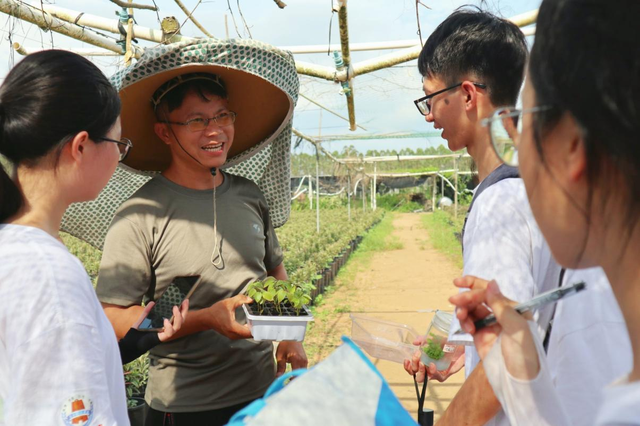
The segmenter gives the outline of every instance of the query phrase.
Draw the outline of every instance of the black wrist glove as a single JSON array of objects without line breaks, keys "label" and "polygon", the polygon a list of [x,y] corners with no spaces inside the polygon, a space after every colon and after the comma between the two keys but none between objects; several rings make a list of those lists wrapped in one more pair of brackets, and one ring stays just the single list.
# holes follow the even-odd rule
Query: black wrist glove
[{"label": "black wrist glove", "polygon": [[157,332],[150,332],[142,331],[132,328],[131,328],[123,338],[118,342],[122,361],[124,365],[134,360],[142,355],[152,348],[156,346],[160,343],[159,337]]}]

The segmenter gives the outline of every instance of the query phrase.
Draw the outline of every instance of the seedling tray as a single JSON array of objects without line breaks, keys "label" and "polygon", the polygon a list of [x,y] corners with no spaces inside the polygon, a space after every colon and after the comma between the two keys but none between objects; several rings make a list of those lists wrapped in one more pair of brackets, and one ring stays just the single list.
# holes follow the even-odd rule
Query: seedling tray
[{"label": "seedling tray", "polygon": [[265,315],[268,309],[276,309],[272,308],[268,308],[260,315],[255,308],[255,304],[247,305],[242,306],[246,316],[248,325],[255,341],[303,341],[306,333],[306,328],[309,321],[313,321],[313,317],[305,305],[298,314],[291,306],[282,306],[282,314],[276,315]]}]

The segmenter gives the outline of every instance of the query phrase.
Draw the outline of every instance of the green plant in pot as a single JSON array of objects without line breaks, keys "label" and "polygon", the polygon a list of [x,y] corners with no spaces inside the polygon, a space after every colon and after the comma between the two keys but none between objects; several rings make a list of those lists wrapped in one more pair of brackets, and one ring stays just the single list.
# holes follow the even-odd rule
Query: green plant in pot
[{"label": "green plant in pot", "polygon": [[450,362],[449,358],[445,358],[446,353],[443,349],[444,343],[443,339],[430,333],[425,345],[422,346],[421,361],[427,366],[431,363],[435,363],[437,370],[446,370],[449,366]]},{"label": "green plant in pot", "polygon": [[307,322],[313,321],[313,317],[304,305],[311,302],[311,291],[316,288],[312,283],[298,284],[269,277],[264,280],[251,283],[247,288],[246,293],[254,302],[243,307],[253,338],[257,341],[265,340],[278,341],[303,341],[306,330]]},{"label": "green plant in pot", "polygon": [[254,300],[250,307],[253,314],[263,315],[280,316],[293,316],[306,315],[306,311],[303,309],[305,305],[311,302],[311,291],[316,288],[311,283],[297,284],[288,281],[278,280],[272,277],[268,277],[261,281],[256,281],[252,283],[247,287],[246,294]]},{"label": "green plant in pot", "polygon": [[123,367],[127,400],[129,418],[132,426],[142,426],[144,423],[144,393],[147,386],[149,362],[147,354],[146,354],[127,364]]}]

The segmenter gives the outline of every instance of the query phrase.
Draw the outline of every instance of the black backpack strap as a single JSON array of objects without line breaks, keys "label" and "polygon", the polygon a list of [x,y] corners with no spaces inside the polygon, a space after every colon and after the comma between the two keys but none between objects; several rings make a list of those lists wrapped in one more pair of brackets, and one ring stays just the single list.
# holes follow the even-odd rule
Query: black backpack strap
[{"label": "black backpack strap", "polygon": [[[554,317],[557,309],[557,302],[553,307],[553,311],[546,330],[545,336],[543,342],[543,347],[546,355],[548,351],[548,347],[550,342],[550,338],[553,324]],[[566,269],[562,268],[560,272],[559,279],[558,288],[562,287]]]},{"label": "black backpack strap", "polygon": [[[476,190],[466,215],[462,231],[462,244],[464,244],[464,236],[466,226],[469,215],[473,207],[474,203],[479,196],[483,192],[491,186],[505,179],[514,178],[519,178],[519,173],[517,168],[502,164],[489,174],[480,184]],[[464,245],[463,246],[463,252],[464,250]]]}]

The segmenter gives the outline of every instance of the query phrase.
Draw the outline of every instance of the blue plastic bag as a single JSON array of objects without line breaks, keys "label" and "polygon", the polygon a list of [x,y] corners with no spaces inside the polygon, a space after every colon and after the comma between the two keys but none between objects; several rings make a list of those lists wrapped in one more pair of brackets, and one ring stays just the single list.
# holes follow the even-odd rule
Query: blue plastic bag
[{"label": "blue plastic bag", "polygon": [[[263,398],[255,401],[233,416],[228,426],[280,426],[304,424],[306,426],[349,425],[368,426],[417,425],[393,393],[385,380],[376,368],[355,344],[348,337],[342,337],[344,344],[337,349],[326,359],[309,370],[295,370],[282,376],[273,383]],[[285,386],[284,383],[291,377],[298,377]]]}]

